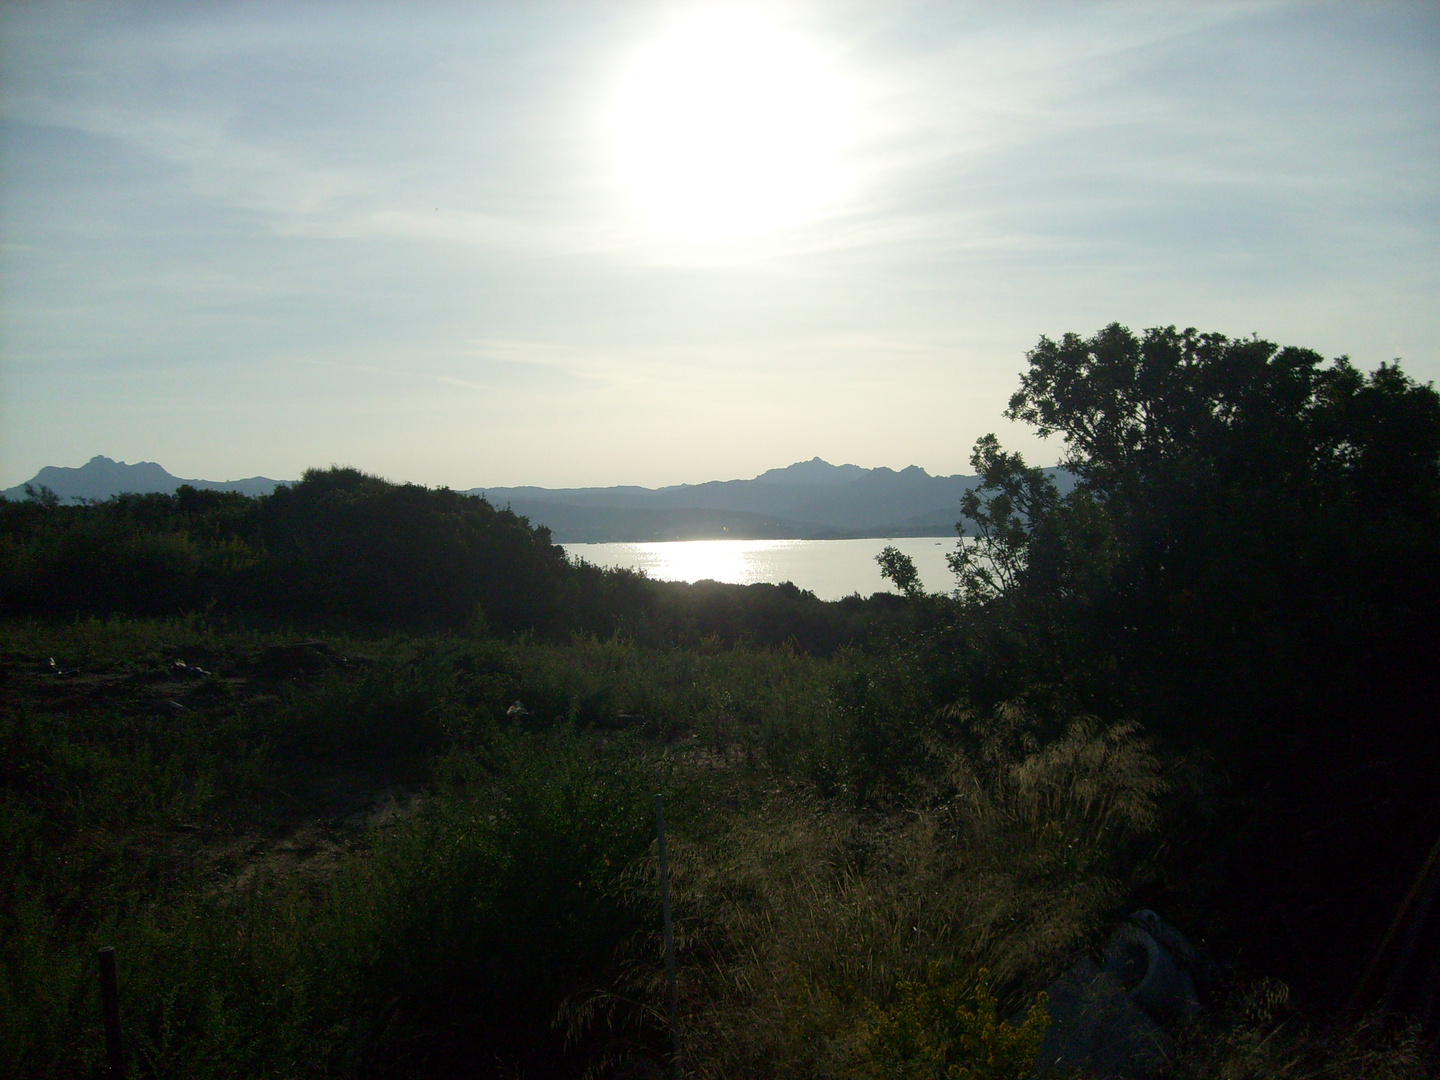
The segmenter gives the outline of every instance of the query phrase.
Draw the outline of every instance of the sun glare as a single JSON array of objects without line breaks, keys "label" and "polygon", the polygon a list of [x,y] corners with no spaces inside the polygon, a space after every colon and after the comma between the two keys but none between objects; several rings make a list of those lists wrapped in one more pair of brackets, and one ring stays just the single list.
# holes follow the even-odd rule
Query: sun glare
[{"label": "sun glare", "polygon": [[619,178],[636,210],[654,232],[670,239],[721,241],[742,239],[814,220],[842,196],[848,184],[844,157],[849,135],[851,106],[849,88],[817,45],[743,7],[693,11],[634,54],[612,108],[612,135]]}]

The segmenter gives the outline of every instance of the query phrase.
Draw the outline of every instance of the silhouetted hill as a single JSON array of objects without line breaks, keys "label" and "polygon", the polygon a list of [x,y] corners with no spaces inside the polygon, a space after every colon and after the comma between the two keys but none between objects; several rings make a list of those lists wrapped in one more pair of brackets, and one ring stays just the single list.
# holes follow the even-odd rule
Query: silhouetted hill
[{"label": "silhouetted hill", "polygon": [[[961,496],[977,482],[973,475],[933,476],[914,464],[899,471],[884,467],[865,469],[852,464],[834,465],[817,458],[770,470],[750,479],[677,485],[653,489],[636,486],[554,489],[537,487],[473,488],[467,493],[484,495],[497,509],[508,508],[550,529],[557,543],[707,539],[815,539],[905,536],[954,536]],[[181,485],[260,496],[292,482],[256,477],[227,482],[177,478],[155,462],[125,463],[98,455],[79,468],[45,467],[28,483],[36,489],[47,486],[65,502],[106,498],[123,493],[174,493]],[[0,492],[12,501],[25,498],[25,484]],[[1063,490],[1069,488],[1069,475],[1053,470]]]},{"label": "silhouetted hill", "polygon": [[852,464],[834,466],[817,456],[806,462],[800,462],[784,468],[770,469],[756,478],[754,482],[793,485],[808,484],[820,486],[838,486],[861,478],[868,471]]},{"label": "silhouetted hill", "polygon": [[[752,478],[650,489],[636,486],[559,489],[532,487],[472,489],[498,506],[505,506],[550,529],[560,543],[711,538],[814,538],[954,535],[961,495],[978,481],[973,475],[935,477],[916,465],[897,471],[883,467],[866,469],[850,464],[835,466],[817,457]],[[1069,477],[1056,471],[1057,481],[1067,490]]]},{"label": "silhouetted hill", "polygon": [[[234,491],[250,496],[268,494],[279,484],[290,483],[259,476],[229,481],[212,481],[177,478],[155,462],[124,463],[98,455],[79,468],[45,466],[28,482],[37,492],[42,486],[50,489],[64,501],[107,499],[116,494],[128,493],[147,494],[156,493],[171,494],[184,484],[203,490]],[[23,484],[0,492],[6,498],[17,500],[27,497]]]}]

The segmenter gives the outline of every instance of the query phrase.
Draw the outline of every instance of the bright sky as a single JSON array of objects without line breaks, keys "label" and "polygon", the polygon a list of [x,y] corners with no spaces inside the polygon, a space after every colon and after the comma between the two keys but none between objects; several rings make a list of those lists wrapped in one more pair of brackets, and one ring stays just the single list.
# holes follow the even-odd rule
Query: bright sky
[{"label": "bright sky", "polygon": [[743,477],[818,455],[834,462],[966,473],[973,440],[990,430],[1043,465],[1059,453],[999,416],[1039,335],[1175,324],[1345,353],[1368,369],[1396,357],[1421,381],[1440,379],[1440,4],[1420,3],[682,3],[8,3],[0,19],[0,487],[101,454],[197,478],[296,477],[306,466],[347,463],[396,479],[451,486],[665,484]]}]

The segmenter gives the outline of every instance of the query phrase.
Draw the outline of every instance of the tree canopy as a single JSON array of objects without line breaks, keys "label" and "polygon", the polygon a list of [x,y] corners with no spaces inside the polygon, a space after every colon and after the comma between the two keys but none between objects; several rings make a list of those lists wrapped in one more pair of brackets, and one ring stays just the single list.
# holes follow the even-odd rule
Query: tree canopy
[{"label": "tree canopy", "polygon": [[[951,557],[964,607],[961,684],[995,697],[1055,695],[1100,712],[1138,716],[1173,746],[1203,751],[1232,782],[1245,814],[1231,820],[1240,881],[1260,890],[1259,874],[1287,881],[1297,894],[1322,873],[1364,883],[1285,896],[1287,934],[1339,924],[1345,902],[1366,911],[1354,889],[1389,891],[1440,831],[1432,788],[1440,763],[1440,685],[1434,660],[1440,649],[1440,396],[1390,363],[1364,374],[1344,356],[1329,362],[1312,350],[1167,326],[1137,333],[1114,323],[1090,337],[1041,338],[1005,414],[1065,443],[1061,465],[1077,478],[1068,494],[989,434],[977,442],[972,460],[982,482],[961,507],[978,532]],[[1332,907],[1299,914],[1323,894]]]},{"label": "tree canopy", "polygon": [[[1051,617],[1103,608],[1106,618],[1091,623],[1114,660],[1145,655],[1170,672],[1203,654],[1208,679],[1225,653],[1231,661],[1268,655],[1295,685],[1293,665],[1344,636],[1353,650],[1356,631],[1396,636],[1375,624],[1376,611],[1420,614],[1417,605],[1436,596],[1433,563],[1440,519],[1440,396],[1387,363],[1365,376],[1343,357],[1328,365],[1315,351],[1168,327],[1137,334],[1113,324],[1091,337],[1041,338],[1006,414],[1047,436],[1060,434],[1066,446],[1061,465],[1076,476],[1076,488],[1062,496],[1048,476],[985,435],[971,459],[983,482],[961,505],[979,536],[951,557],[963,595],[975,603],[1006,597],[1002,607],[1016,615],[1043,607]],[[1408,624],[1400,636],[1424,629]]]}]

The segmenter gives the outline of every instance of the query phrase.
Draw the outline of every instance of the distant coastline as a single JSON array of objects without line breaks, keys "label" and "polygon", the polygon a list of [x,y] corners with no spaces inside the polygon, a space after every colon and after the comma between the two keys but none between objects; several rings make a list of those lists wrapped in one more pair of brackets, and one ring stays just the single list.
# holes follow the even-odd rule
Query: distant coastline
[{"label": "distant coastline", "polygon": [[[798,540],[956,536],[961,496],[979,482],[974,475],[932,476],[916,465],[899,470],[830,464],[817,457],[744,480],[716,481],[651,489],[632,486],[569,489],[476,487],[467,490],[549,529],[555,543],[635,543],[701,539]],[[129,464],[98,455],[79,468],[46,466],[28,484],[37,490],[46,486],[64,502],[104,499],[123,493],[174,493],[181,485],[259,496],[291,482],[256,476],[239,480],[214,481],[177,478],[154,461]],[[27,497],[24,483],[0,492],[12,501]],[[1064,490],[1071,478],[1061,470],[1051,470]]]},{"label": "distant coastline", "polygon": [[259,476],[236,480],[214,481],[176,477],[155,462],[126,463],[97,454],[84,465],[77,468],[45,466],[28,482],[0,491],[0,495],[12,501],[25,500],[27,485],[35,490],[49,489],[64,502],[102,501],[119,494],[173,494],[179,487],[187,485],[202,490],[233,491],[249,496],[268,495],[279,485],[293,483]]}]

